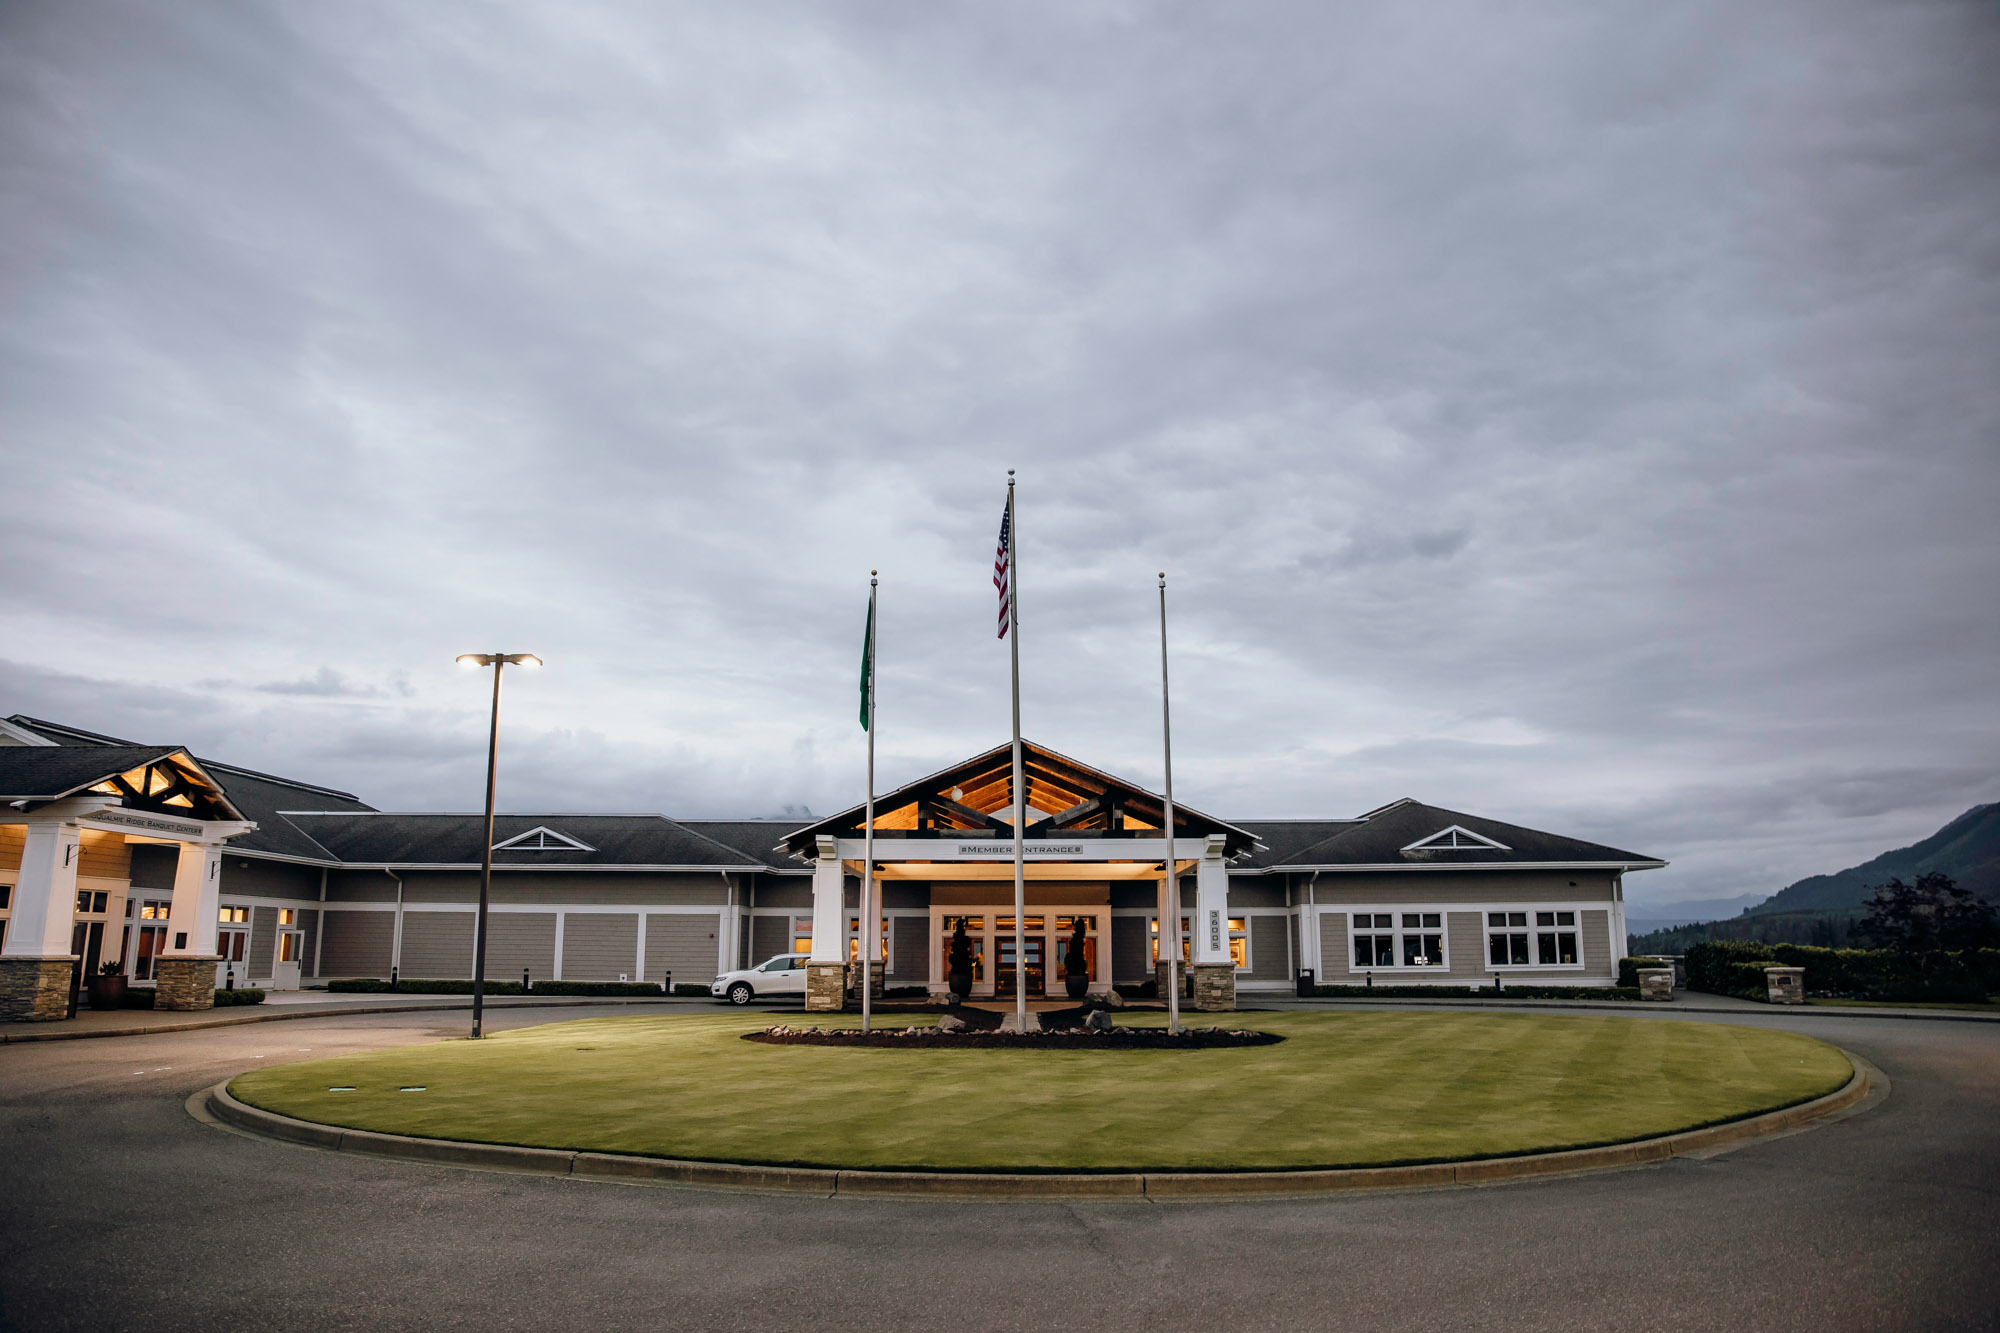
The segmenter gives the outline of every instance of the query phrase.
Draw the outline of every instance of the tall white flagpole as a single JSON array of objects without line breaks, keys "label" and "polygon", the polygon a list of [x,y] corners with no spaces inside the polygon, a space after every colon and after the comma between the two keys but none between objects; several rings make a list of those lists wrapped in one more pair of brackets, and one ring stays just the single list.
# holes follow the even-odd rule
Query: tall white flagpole
[{"label": "tall white flagpole", "polygon": [[865,805],[863,874],[860,887],[859,915],[862,934],[859,945],[862,1030],[865,1035],[870,1030],[872,1015],[872,963],[879,931],[875,925],[873,839],[877,682],[875,669],[877,625],[876,621],[877,571],[871,570],[866,673],[868,685],[867,772],[867,793]]},{"label": "tall white flagpole", "polygon": [[1008,524],[1009,532],[1008,607],[1012,677],[1012,791],[1014,799],[1014,904],[1017,1031],[1028,1032],[1024,935],[1024,832],[1026,807],[1020,714],[1019,635],[1018,628],[1019,534],[1015,504],[1014,470],[1008,470]]},{"label": "tall white flagpole", "polygon": [[1164,767],[1164,821],[1165,855],[1161,894],[1161,914],[1158,934],[1159,946],[1167,958],[1169,1032],[1179,1032],[1179,967],[1181,952],[1179,913],[1180,909],[1175,840],[1175,814],[1171,770],[1171,740],[1165,588],[1164,571],[1159,573]]}]

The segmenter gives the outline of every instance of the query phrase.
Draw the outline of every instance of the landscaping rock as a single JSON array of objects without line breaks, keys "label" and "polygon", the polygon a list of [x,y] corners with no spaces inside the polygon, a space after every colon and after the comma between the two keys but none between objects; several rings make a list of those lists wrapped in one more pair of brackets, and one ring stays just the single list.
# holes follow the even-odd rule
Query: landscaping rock
[{"label": "landscaping rock", "polygon": [[971,1025],[964,1020],[952,1014],[946,1014],[940,1018],[936,1026],[936,1031],[942,1034],[952,1034],[963,1033],[971,1030]]},{"label": "landscaping rock", "polygon": [[1114,1030],[1114,1025],[1108,1012],[1100,1009],[1092,1011],[1084,1021],[1084,1030],[1094,1032],[1104,1032]]},{"label": "landscaping rock", "polygon": [[1114,989],[1108,992],[1102,997],[1102,1001],[1106,1008],[1113,1010],[1121,1010],[1126,1007],[1126,1002],[1123,996]]},{"label": "landscaping rock", "polygon": [[1030,1010],[1023,1013],[1008,1013],[1003,1017],[999,1029],[1000,1033],[1041,1032],[1040,1016],[1034,1011]]}]

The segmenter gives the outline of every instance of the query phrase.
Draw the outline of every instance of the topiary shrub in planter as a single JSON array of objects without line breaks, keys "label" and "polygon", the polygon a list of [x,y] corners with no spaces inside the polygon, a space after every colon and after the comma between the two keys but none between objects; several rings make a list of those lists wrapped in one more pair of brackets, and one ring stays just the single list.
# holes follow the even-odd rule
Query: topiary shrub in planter
[{"label": "topiary shrub in planter", "polygon": [[947,952],[946,983],[954,1004],[961,1003],[969,996],[973,982],[973,951],[971,941],[965,929],[965,917],[957,918]]},{"label": "topiary shrub in planter", "polygon": [[110,959],[101,964],[99,975],[90,978],[88,985],[89,1006],[93,1010],[114,1010],[122,1007],[128,988],[128,982],[123,970],[123,962],[117,959]]},{"label": "topiary shrub in planter", "polygon": [[1064,978],[1067,997],[1072,1000],[1082,1000],[1087,993],[1089,985],[1088,952],[1086,937],[1086,918],[1076,917],[1073,932],[1064,951]]}]

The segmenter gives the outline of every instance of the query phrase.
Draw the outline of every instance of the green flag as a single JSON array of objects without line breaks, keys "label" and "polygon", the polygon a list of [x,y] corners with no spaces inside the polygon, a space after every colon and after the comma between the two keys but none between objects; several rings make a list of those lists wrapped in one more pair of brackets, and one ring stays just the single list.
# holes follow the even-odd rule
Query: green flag
[{"label": "green flag", "polygon": [[859,720],[864,730],[871,728],[873,700],[873,623],[874,603],[871,595],[864,636],[864,646],[859,685],[860,695]]}]

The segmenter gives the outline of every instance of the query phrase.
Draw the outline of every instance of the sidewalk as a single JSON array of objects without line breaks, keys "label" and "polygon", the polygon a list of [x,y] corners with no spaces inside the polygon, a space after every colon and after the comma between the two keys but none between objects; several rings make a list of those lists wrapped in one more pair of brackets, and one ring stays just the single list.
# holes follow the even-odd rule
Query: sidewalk
[{"label": "sidewalk", "polygon": [[[132,1035],[340,1015],[427,1011],[471,1010],[470,996],[398,994],[334,994],[304,991],[275,993],[262,1004],[197,1011],[126,1009],[106,1011],[80,1010],[74,1019],[34,1023],[0,1023],[0,1044]],[[671,1006],[715,1008],[718,1002],[706,997],[547,996],[543,997],[487,997],[487,1009],[624,1005]]]}]

